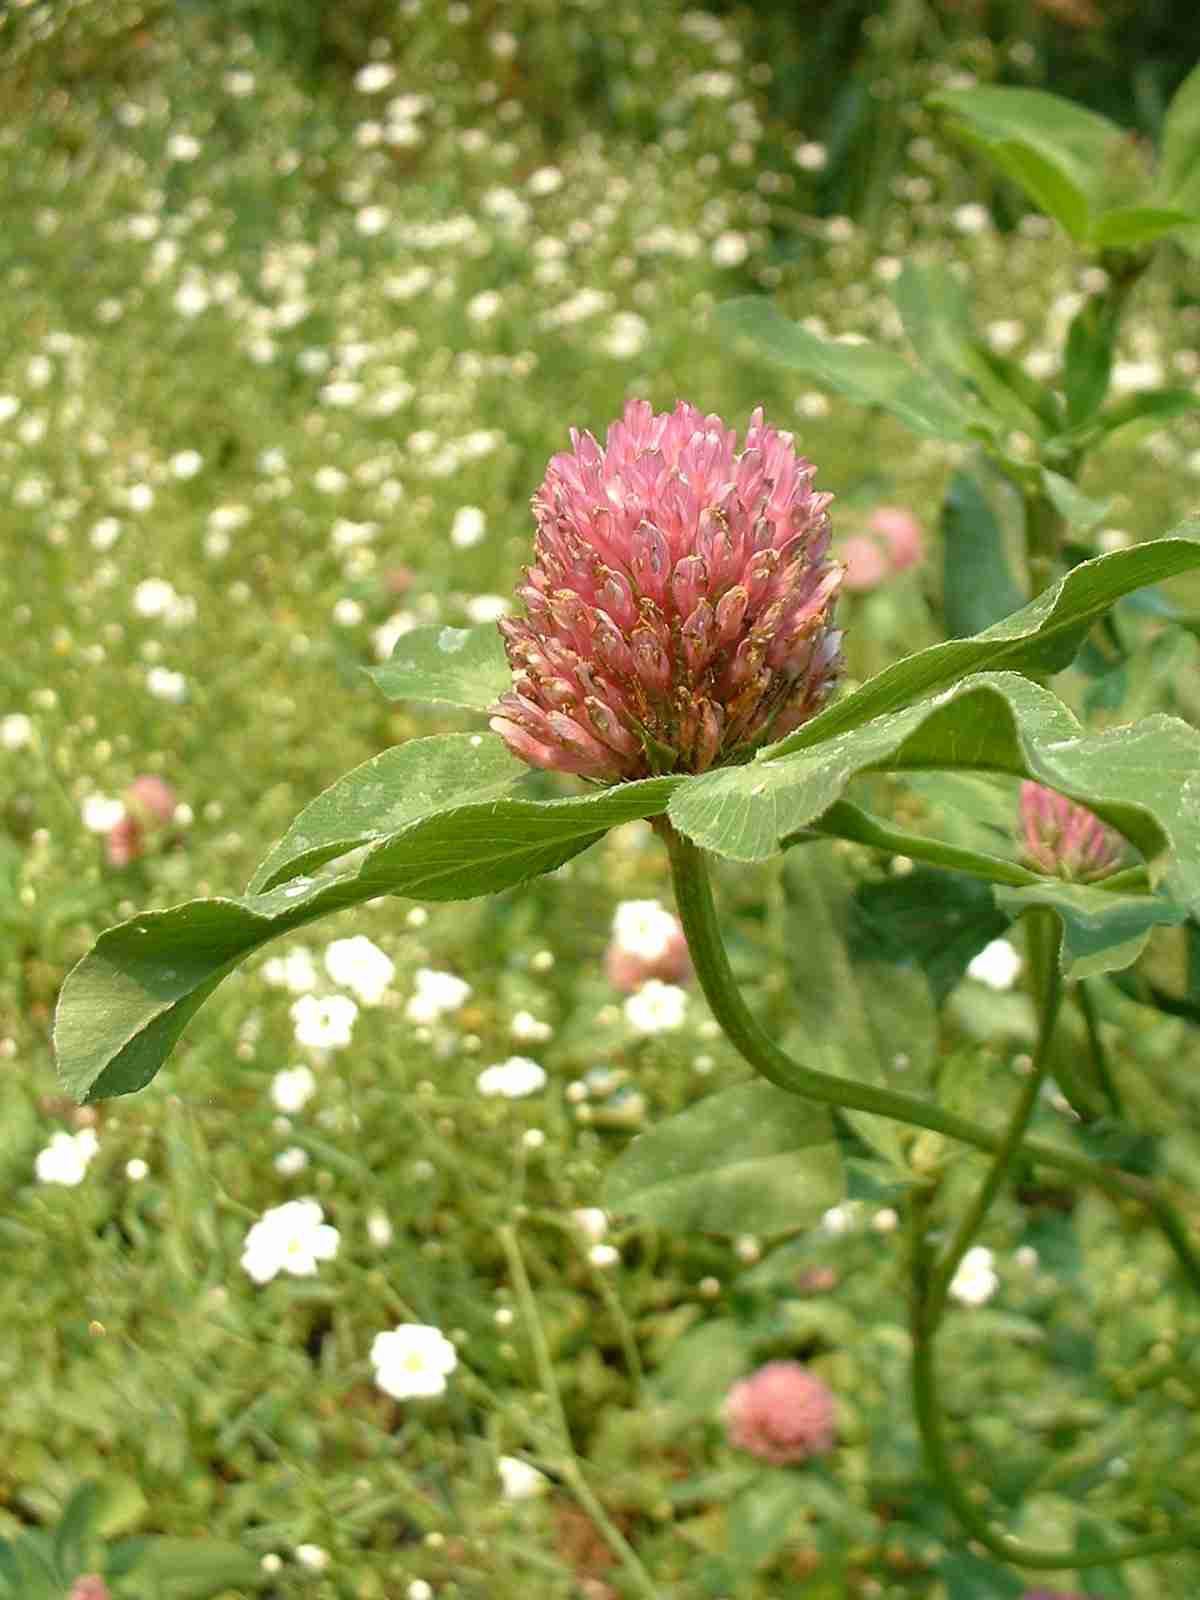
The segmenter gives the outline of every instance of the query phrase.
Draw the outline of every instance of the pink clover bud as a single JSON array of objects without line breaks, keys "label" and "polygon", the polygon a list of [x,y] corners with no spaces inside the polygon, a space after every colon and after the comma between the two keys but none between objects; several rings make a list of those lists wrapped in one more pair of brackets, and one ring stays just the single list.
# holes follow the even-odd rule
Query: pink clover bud
[{"label": "pink clover bud", "polygon": [[1091,882],[1109,875],[1120,866],[1124,853],[1124,844],[1120,836],[1085,807],[1042,785],[1026,781],[1021,786],[1019,801],[1019,841],[1022,858],[1035,870],[1076,882]]}]

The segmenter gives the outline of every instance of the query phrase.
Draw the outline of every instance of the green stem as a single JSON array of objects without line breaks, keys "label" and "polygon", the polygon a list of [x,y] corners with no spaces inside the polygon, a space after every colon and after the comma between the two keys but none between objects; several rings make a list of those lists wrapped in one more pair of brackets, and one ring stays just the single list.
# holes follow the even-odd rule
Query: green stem
[{"label": "green stem", "polygon": [[1025,505],[1025,533],[1026,559],[1031,595],[1035,597],[1050,585],[1058,575],[1060,550],[1067,530],[1063,517],[1045,495],[1035,490],[1026,492]]},{"label": "green stem", "polygon": [[1145,1536],[1103,1551],[1051,1551],[1025,1545],[1015,1537],[997,1529],[964,1489],[952,1458],[937,1390],[934,1362],[936,1329],[928,1323],[930,1281],[932,1273],[926,1237],[930,1191],[915,1191],[910,1209],[910,1236],[913,1287],[912,1320],[913,1363],[912,1380],[914,1407],[925,1451],[927,1465],[948,1505],[972,1537],[1002,1560],[1023,1568],[1047,1571],[1105,1566],[1200,1545],[1200,1531]]},{"label": "green stem", "polygon": [[584,1476],[574,1448],[544,1329],[537,1308],[515,1230],[510,1223],[499,1228],[499,1236],[522,1317],[530,1339],[540,1386],[550,1406],[555,1430],[559,1436],[562,1458],[557,1464],[560,1473],[614,1555],[623,1566],[637,1592],[647,1600],[661,1600],[652,1580],[633,1549],[612,1520]]},{"label": "green stem", "polygon": [[926,1307],[928,1332],[932,1337],[943,1314],[951,1280],[1003,1184],[1019,1152],[1049,1068],[1054,1030],[1062,995],[1059,964],[1062,935],[1060,922],[1054,913],[1038,909],[1027,913],[1027,950],[1038,977],[1039,1005],[1037,1044],[1033,1061],[987,1175],[960,1221],[949,1246],[930,1274]]},{"label": "green stem", "polygon": [[981,879],[1012,887],[1024,887],[1045,881],[1040,875],[1012,861],[971,850],[896,828],[846,800],[834,803],[809,829],[782,839],[781,846],[785,849],[802,839],[805,833],[848,840],[945,869],[961,871]]},{"label": "green stem", "polygon": [[[725,953],[703,852],[677,831],[664,814],[653,820],[668,849],[678,910],[698,979],[716,1021],[749,1064],[781,1088],[827,1105],[862,1110],[927,1129],[986,1152],[995,1153],[1001,1146],[1001,1134],[912,1095],[809,1069],[782,1050],[758,1024],[742,998]],[[1021,1146],[1024,1155],[1103,1189],[1117,1200],[1135,1199],[1153,1212],[1193,1286],[1200,1292],[1200,1259],[1193,1250],[1185,1226],[1149,1181],[1040,1140],[1026,1139]]]},{"label": "green stem", "polygon": [[1076,987],[1076,999],[1086,1027],[1095,1074],[1116,1118],[1124,1121],[1125,1113],[1117,1083],[1112,1073],[1100,1031],[1099,1020],[1088,980],[1081,980]]}]

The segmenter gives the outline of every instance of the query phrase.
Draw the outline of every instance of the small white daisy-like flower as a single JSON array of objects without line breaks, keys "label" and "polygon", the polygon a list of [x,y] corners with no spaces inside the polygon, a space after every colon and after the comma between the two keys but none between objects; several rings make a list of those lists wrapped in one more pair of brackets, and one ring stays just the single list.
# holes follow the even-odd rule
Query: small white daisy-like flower
[{"label": "small white daisy-like flower", "polygon": [[319,983],[319,975],[309,947],[297,944],[283,957],[273,957],[264,963],[262,974],[266,982],[276,987],[281,987],[296,995],[309,994]]},{"label": "small white daisy-like flower", "polygon": [[30,718],[22,713],[11,713],[0,719],[0,746],[9,751],[16,751],[27,747],[32,743],[34,726]]},{"label": "small white daisy-like flower", "polygon": [[680,926],[675,916],[655,900],[624,901],[617,906],[612,923],[613,938],[621,948],[631,954],[648,961],[653,961],[661,958],[679,936]]},{"label": "small white daisy-like flower", "polygon": [[302,1065],[293,1069],[282,1070],[273,1077],[271,1087],[271,1099],[276,1108],[283,1113],[292,1114],[299,1112],[316,1091],[316,1078],[310,1068]]},{"label": "small white daisy-like flower", "polygon": [[587,1207],[571,1210],[571,1219],[579,1230],[593,1243],[599,1243],[605,1236],[608,1226],[608,1217],[603,1209],[596,1207]]},{"label": "small white daisy-like flower", "polygon": [[438,1396],[446,1390],[446,1378],[457,1367],[457,1354],[453,1345],[436,1327],[404,1322],[391,1330],[379,1333],[372,1342],[370,1357],[377,1386],[396,1399]]},{"label": "small white daisy-like flower", "polygon": [[623,1009],[627,1022],[639,1033],[650,1034],[676,1030],[684,1024],[687,1005],[687,993],[678,986],[651,979],[639,990],[626,999]]},{"label": "small white daisy-like flower", "polygon": [[377,1249],[385,1249],[392,1243],[394,1232],[391,1222],[383,1211],[378,1209],[369,1213],[366,1219],[366,1231],[370,1243]]},{"label": "small white daisy-like flower", "polygon": [[61,1131],[54,1134],[48,1146],[39,1152],[35,1160],[35,1174],[39,1182],[75,1187],[82,1182],[89,1164],[99,1149],[99,1140],[93,1128],[84,1128],[74,1135]]},{"label": "small white daisy-like flower", "polygon": [[324,960],[326,970],[333,981],[351,990],[363,1005],[378,1005],[383,998],[395,974],[394,964],[382,950],[364,935],[333,941],[326,950]]},{"label": "small white daisy-like flower", "polygon": [[443,1014],[459,1010],[471,993],[471,986],[453,974],[421,967],[415,974],[415,990],[405,1009],[405,1017],[413,1023],[426,1024],[438,1021]]},{"label": "small white daisy-like flower", "polygon": [[119,799],[97,794],[93,794],[84,799],[81,809],[81,815],[84,827],[89,831],[100,834],[107,834],[124,819],[126,812],[123,802]]},{"label": "small white daisy-like flower", "polygon": [[619,1250],[615,1246],[605,1243],[598,1243],[591,1246],[588,1252],[588,1261],[597,1268],[604,1269],[618,1265],[621,1259]]},{"label": "small white daisy-like flower", "polygon": [[544,1069],[531,1059],[514,1055],[506,1061],[487,1068],[477,1076],[477,1086],[480,1093],[488,1097],[498,1096],[511,1099],[523,1097],[541,1091],[547,1081]]},{"label": "small white daisy-like flower", "polygon": [[501,1484],[502,1497],[506,1500],[516,1502],[532,1499],[544,1493],[549,1485],[549,1481],[543,1473],[518,1457],[503,1455],[497,1460],[497,1469]]},{"label": "small white daisy-like flower", "polygon": [[146,676],[147,689],[152,696],[171,704],[182,704],[188,699],[188,687],[185,674],[160,666],[150,668]]},{"label": "small white daisy-like flower", "polygon": [[316,1276],[319,1262],[336,1257],[339,1239],[338,1230],[325,1222],[322,1208],[317,1201],[307,1198],[292,1201],[268,1210],[247,1232],[241,1259],[241,1266],[256,1283],[265,1284],[282,1272],[295,1276]]},{"label": "small white daisy-like flower", "polygon": [[450,529],[450,542],[457,548],[470,548],[477,544],[484,538],[486,531],[486,516],[483,510],[476,506],[469,505],[460,507],[456,512]]},{"label": "small white daisy-like flower", "polygon": [[550,1025],[539,1020],[528,1011],[522,1010],[514,1014],[510,1024],[510,1032],[513,1038],[526,1042],[543,1042],[551,1037],[553,1031]]},{"label": "small white daisy-like flower", "polygon": [[130,1159],[126,1164],[125,1170],[127,1178],[132,1182],[142,1182],[148,1175],[150,1169],[145,1160],[136,1157]]},{"label": "small white daisy-like flower", "polygon": [[974,1246],[965,1253],[949,1285],[949,1294],[963,1305],[978,1306],[987,1302],[994,1294],[999,1285],[999,1280],[993,1266],[994,1256],[992,1250],[982,1246]]},{"label": "small white daisy-like flower", "polygon": [[967,968],[967,976],[994,990],[1001,991],[1011,989],[1022,967],[1020,955],[1008,940],[1001,938],[990,942],[972,959]]},{"label": "small white daisy-like flower", "polygon": [[361,93],[370,95],[382,92],[392,85],[396,77],[395,67],[386,61],[376,61],[364,65],[354,76],[354,87]]},{"label": "small white daisy-like flower", "polygon": [[353,1025],[358,1013],[358,1008],[354,1001],[345,996],[337,995],[323,997],[307,994],[294,1001],[290,1009],[296,1042],[302,1046],[320,1050],[342,1049],[351,1042]]},{"label": "small white daisy-like flower", "polygon": [[295,1554],[297,1562],[310,1570],[319,1572],[327,1569],[330,1561],[329,1553],[323,1548],[311,1543],[305,1543],[296,1547]]}]

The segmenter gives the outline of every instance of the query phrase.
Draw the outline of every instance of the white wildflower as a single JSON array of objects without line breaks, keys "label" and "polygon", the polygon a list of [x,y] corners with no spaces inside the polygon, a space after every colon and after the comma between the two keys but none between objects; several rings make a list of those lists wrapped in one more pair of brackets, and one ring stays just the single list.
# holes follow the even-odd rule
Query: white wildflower
[{"label": "white wildflower", "polygon": [[502,1497],[509,1501],[522,1501],[535,1498],[546,1491],[549,1481],[544,1474],[520,1458],[504,1455],[497,1461],[497,1469],[501,1484]]},{"label": "white wildflower", "polygon": [[266,1211],[247,1233],[241,1259],[241,1266],[255,1282],[262,1284],[270,1281],[282,1271],[295,1276],[315,1276],[320,1261],[333,1259],[337,1252],[339,1239],[338,1230],[325,1222],[322,1207],[315,1199],[306,1198],[292,1201]]},{"label": "white wildflower", "polygon": [[967,967],[967,976],[994,990],[1001,991],[1011,989],[1021,969],[1022,962],[1018,952],[1008,940],[1001,938],[989,942],[974,958]]},{"label": "white wildflower", "polygon": [[306,994],[296,1000],[290,1008],[296,1042],[303,1046],[323,1050],[343,1048],[350,1043],[353,1025],[359,1009],[354,1001],[345,996],[338,995],[322,997]]},{"label": "white wildflower", "polygon": [[994,1255],[990,1249],[982,1246],[973,1246],[964,1255],[949,1285],[949,1294],[963,1305],[978,1306],[985,1303],[992,1297],[999,1285],[999,1280],[993,1268]]},{"label": "white wildflower", "polygon": [[285,1113],[298,1113],[314,1094],[317,1086],[315,1076],[309,1067],[303,1065],[295,1068],[282,1070],[274,1075],[271,1085],[271,1100],[278,1110]]},{"label": "white wildflower", "polygon": [[511,1099],[523,1097],[541,1091],[547,1081],[544,1069],[531,1059],[514,1055],[506,1061],[487,1068],[477,1076],[477,1086],[480,1093],[488,1097],[497,1096]]},{"label": "white wildflower", "polygon": [[39,1182],[76,1187],[82,1180],[89,1164],[99,1149],[99,1140],[93,1128],[85,1128],[73,1135],[62,1131],[53,1134],[49,1145],[39,1152],[35,1160],[35,1174]]},{"label": "white wildflower", "polygon": [[371,1346],[370,1357],[377,1386],[396,1399],[439,1396],[446,1390],[446,1378],[457,1367],[457,1352],[437,1327],[404,1322],[391,1330],[377,1334]]},{"label": "white wildflower", "polygon": [[405,1009],[405,1017],[413,1023],[426,1024],[438,1021],[443,1014],[459,1010],[471,993],[471,986],[453,974],[421,967],[415,974],[415,991]]},{"label": "white wildflower", "polygon": [[678,1029],[684,1023],[687,1004],[687,993],[681,988],[652,978],[639,990],[625,1001],[623,1009],[627,1021],[638,1033],[651,1034]]},{"label": "white wildflower", "polygon": [[304,995],[315,989],[319,982],[319,975],[309,948],[303,945],[296,945],[283,957],[274,957],[265,962],[262,971],[263,978],[272,986],[285,988],[294,995]]},{"label": "white wildflower", "polygon": [[355,936],[332,942],[325,951],[324,962],[326,971],[334,982],[351,990],[362,1004],[372,1006],[380,1003],[395,975],[395,967],[390,958],[366,936]]}]

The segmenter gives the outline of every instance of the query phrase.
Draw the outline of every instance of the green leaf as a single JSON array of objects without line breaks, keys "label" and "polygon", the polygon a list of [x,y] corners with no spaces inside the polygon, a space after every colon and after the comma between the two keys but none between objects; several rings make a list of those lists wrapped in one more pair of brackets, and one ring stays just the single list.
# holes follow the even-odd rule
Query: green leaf
[{"label": "green leaf", "polygon": [[985,945],[1005,932],[1011,919],[998,909],[991,886],[965,874],[920,867],[903,877],[861,883],[855,893],[855,915],[850,934],[850,949],[855,959],[919,966],[925,973],[936,1002],[940,1004],[960,982],[971,960]]},{"label": "green leaf", "polygon": [[605,1205],[613,1211],[634,1214],[679,1232],[771,1234],[811,1225],[844,1195],[844,1175],[827,1111],[760,1079],[719,1091],[634,1139],[610,1167],[605,1183]]},{"label": "green leaf", "polygon": [[381,753],[346,774],[305,807],[254,874],[246,893],[259,894],[301,873],[311,872],[330,860],[395,832],[418,818],[461,805],[499,796],[530,771],[526,764],[514,757],[496,735],[475,733],[415,739]]},{"label": "green leaf", "polygon": [[1192,208],[1153,206],[1117,207],[1104,212],[1094,222],[1091,233],[1092,244],[1103,249],[1133,249],[1153,242],[1181,228],[1193,227],[1200,223],[1200,214]]},{"label": "green leaf", "polygon": [[989,1559],[964,1551],[943,1556],[936,1570],[944,1582],[946,1595],[956,1600],[1014,1600],[1025,1592],[1025,1584],[1014,1576],[1009,1568],[1003,1567]]},{"label": "green leaf", "polygon": [[803,1479],[797,1474],[775,1471],[762,1473],[730,1503],[728,1513],[729,1560],[736,1572],[748,1575],[774,1559],[787,1541],[805,1525],[808,1502]]},{"label": "green leaf", "polygon": [[1186,918],[1185,910],[1160,896],[1110,893],[1097,886],[1050,881],[1022,888],[997,887],[994,896],[999,907],[1016,917],[1029,906],[1047,906],[1057,914],[1063,926],[1062,970],[1069,979],[1080,979],[1128,967],[1140,956],[1152,929],[1157,926],[1179,926]]},{"label": "green leaf", "polygon": [[407,699],[448,704],[486,712],[499,696],[512,687],[512,676],[500,634],[493,623],[467,629],[438,625],[416,628],[400,637],[388,662],[366,670],[389,700]]},{"label": "green leaf", "polygon": [[1152,582],[1200,568],[1200,523],[1185,524],[1177,534],[1083,562],[1029,604],[973,638],[936,644],[892,665],[791,734],[758,752],[759,763],[813,746],[978,671],[1003,669],[1042,674],[1057,672],[1070,665],[1093,623],[1121,596]]},{"label": "green leaf", "polygon": [[259,1562],[251,1553],[232,1543],[218,1540],[165,1537],[155,1539],[137,1568],[139,1582],[149,1581],[151,1594],[162,1600],[202,1600],[238,1586],[257,1588],[263,1579]]},{"label": "green leaf", "polygon": [[1148,420],[1163,420],[1200,408],[1200,396],[1189,388],[1160,389],[1134,392],[1104,412],[1094,420],[1094,425],[1103,436],[1133,423]]},{"label": "green leaf", "polygon": [[1128,135],[1117,124],[1070,101],[1042,91],[982,85],[966,90],[937,93],[927,103],[950,118],[953,132],[985,153],[1003,173],[1023,188],[1041,209],[1057,220],[1077,242],[1087,242],[1093,226],[1093,214],[1101,209],[1103,191]]},{"label": "green leaf", "polygon": [[59,1075],[68,1092],[83,1101],[138,1090],[154,1076],[192,1016],[225,975],[269,940],[331,913],[386,894],[448,901],[492,893],[556,868],[621,823],[661,812],[678,779],[662,777],[550,802],[498,799],[420,818],[374,844],[349,865],[320,876],[299,878],[262,895],[196,900],[167,910],[144,913],[105,932],[66,978],[59,1000],[54,1033]]},{"label": "green leaf", "polygon": [[1065,705],[1041,686],[1008,672],[975,675],[932,699],[794,754],[704,774],[685,782],[671,799],[669,812],[677,827],[701,846],[740,861],[766,859],[784,838],[823,814],[857,774],[873,770],[977,770],[1033,778],[1089,807],[1130,839],[1150,862],[1170,848],[1166,879],[1167,891],[1189,911],[1200,904],[1200,733],[1178,719],[1157,714],[1133,725],[1088,735]]},{"label": "green leaf", "polygon": [[1024,599],[1012,575],[1005,550],[1002,528],[976,479],[961,470],[952,477],[941,506],[941,529],[943,541],[943,617],[947,632],[955,638],[978,633],[1022,606]]},{"label": "green leaf", "polygon": [[1054,389],[1033,377],[1017,362],[995,351],[984,341],[973,339],[969,351],[969,375],[986,403],[1013,425],[1031,433],[1036,437],[1045,431],[1055,435],[1063,429],[1065,419],[1060,401]]},{"label": "green leaf", "polygon": [[766,297],[751,296],[728,301],[716,309],[718,328],[762,357],[804,373],[861,405],[883,407],[920,435],[969,443],[986,429],[986,420],[970,398],[948,393],[933,377],[920,371],[900,354],[876,344],[843,342],[819,337],[786,318]]},{"label": "green leaf", "polygon": [[1200,65],[1196,65],[1184,80],[1171,100],[1165,115],[1156,187],[1160,196],[1167,204],[1193,211],[1200,211]]},{"label": "green leaf", "polygon": [[1074,428],[1091,419],[1102,404],[1108,391],[1120,317],[1120,305],[1111,297],[1097,295],[1087,300],[1072,319],[1068,333],[1064,365],[1064,387],[1066,396],[1068,426]]},{"label": "green leaf", "polygon": [[53,1536],[54,1555],[60,1570],[69,1580],[81,1572],[97,1529],[98,1520],[105,1498],[105,1492],[99,1483],[89,1481],[81,1484],[68,1500]]},{"label": "green leaf", "polygon": [[[853,888],[833,846],[815,847],[786,860],[783,871],[790,975],[788,1043],[802,1050],[806,1064],[831,1074],[891,1089],[914,1090],[935,1055],[937,1025],[930,989],[920,969],[852,958],[848,938],[854,926]],[[910,1131],[890,1119],[863,1112],[842,1110],[839,1114],[887,1161],[902,1168]]]},{"label": "green leaf", "polygon": [[745,1329],[733,1319],[717,1317],[701,1322],[672,1344],[653,1374],[654,1399],[690,1417],[712,1417],[719,1412],[721,1402],[730,1387],[746,1370],[749,1343]]},{"label": "green leaf", "polygon": [[958,277],[947,267],[938,263],[922,264],[910,261],[904,267],[892,288],[892,295],[908,338],[923,365],[953,394],[968,364],[968,354],[974,335],[971,323],[966,292]]},{"label": "green leaf", "polygon": [[1111,497],[1101,502],[1083,494],[1072,481],[1046,468],[1041,468],[1041,478],[1047,496],[1073,532],[1081,535],[1088,533],[1109,515],[1113,502]]}]

